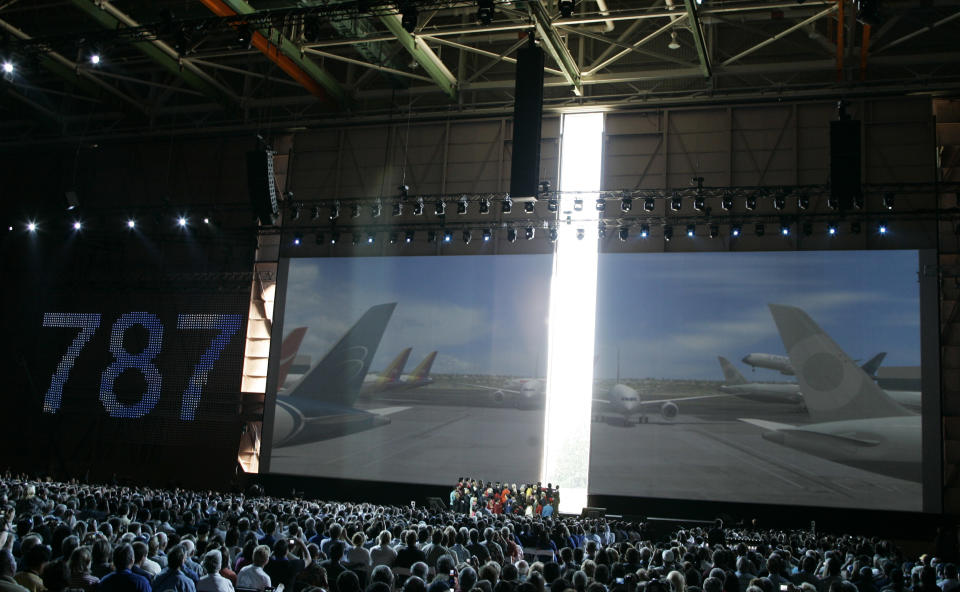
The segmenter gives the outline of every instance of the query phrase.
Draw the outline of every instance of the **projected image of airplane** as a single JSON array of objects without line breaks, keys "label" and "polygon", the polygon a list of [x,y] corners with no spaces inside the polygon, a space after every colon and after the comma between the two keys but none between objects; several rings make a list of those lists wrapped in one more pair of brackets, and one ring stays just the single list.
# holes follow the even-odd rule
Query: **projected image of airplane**
[{"label": "projected image of airplane", "polygon": [[546,380],[537,378],[515,378],[508,380],[501,385],[497,386],[474,384],[464,385],[471,387],[490,391],[489,402],[495,405],[523,409],[544,409],[546,390]]},{"label": "projected image of airplane", "polygon": [[281,350],[277,384],[282,388],[292,370],[294,370],[300,346],[307,331],[307,327],[298,327],[289,333],[284,339],[281,345]]},{"label": "projected image of airplane", "polygon": [[412,349],[408,347],[401,351],[382,372],[366,375],[361,386],[359,396],[366,397],[392,389],[397,385]]},{"label": "projected image of airplane", "polygon": [[921,417],[898,403],[885,392],[801,309],[790,306],[770,304],[770,309],[793,368],[801,369],[797,374],[799,386],[810,417],[815,423],[797,426],[756,419],[740,419],[764,430],[762,437],[771,442],[837,463],[896,478],[918,482],[922,480]]},{"label": "projected image of airplane", "polygon": [[274,448],[319,441],[381,426],[390,423],[389,415],[407,409],[402,407],[364,410],[354,406],[387,325],[397,304],[391,303],[371,307],[316,365],[310,368],[296,386],[286,395],[277,397],[272,439]]},{"label": "projected image of airplane", "polygon": [[670,422],[676,419],[680,411],[678,401],[683,402],[718,398],[731,396],[727,394],[696,395],[673,398],[645,399],[637,390],[618,381],[600,398],[593,398],[593,420],[611,425],[624,427],[642,423],[648,423],[650,418],[648,411],[653,407],[663,420]]},{"label": "projected image of airplane", "polygon": [[394,391],[411,389],[426,386],[433,383],[434,379],[429,376],[438,352],[435,350],[428,354],[420,364],[409,374],[401,374],[397,380],[389,385],[388,390]]},{"label": "projected image of airplane", "polygon": [[[724,357],[717,356],[724,375],[725,383],[719,387],[721,391],[749,400],[772,403],[794,403],[803,406],[804,402],[799,383],[777,383],[750,382]],[[919,412],[921,407],[921,393],[917,391],[895,390],[883,390],[886,394],[898,403],[911,410]],[[859,368],[873,380],[879,368],[887,353],[882,351],[874,356]]]},{"label": "projected image of airplane", "polygon": [[784,375],[793,376],[794,372],[788,356],[763,353],[751,353],[743,357],[741,361],[745,364],[751,366],[751,369],[762,368],[774,370],[779,372]]}]

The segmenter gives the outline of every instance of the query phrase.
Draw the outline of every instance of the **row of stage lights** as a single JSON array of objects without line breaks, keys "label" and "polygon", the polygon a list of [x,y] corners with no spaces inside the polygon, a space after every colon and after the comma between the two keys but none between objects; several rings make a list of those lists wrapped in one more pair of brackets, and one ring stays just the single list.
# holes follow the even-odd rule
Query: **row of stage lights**
[{"label": "row of stage lights", "polygon": [[[620,241],[627,241],[631,234],[631,225],[609,226],[602,223],[598,226],[598,239],[605,239],[612,231]],[[505,229],[508,242],[513,243],[521,237],[530,241],[536,237],[536,227],[532,225],[519,228],[510,226]],[[447,244],[454,242],[455,231],[448,229],[426,231],[426,243],[433,244],[440,242]],[[412,230],[390,231],[387,238],[389,244],[411,244],[415,241],[416,231]],[[350,233],[351,242],[355,247],[363,244],[372,245],[377,243],[378,232],[370,230],[365,233],[355,232]],[[320,245],[335,245],[341,243],[342,234],[338,231],[330,231],[329,233],[319,232],[315,233],[315,244]],[[743,225],[733,223],[729,228],[729,238],[737,238],[744,235]],[[876,224],[872,229],[877,235],[886,236],[889,232],[889,226],[884,220]],[[671,241],[674,237],[674,226],[669,224],[662,224],[662,235],[665,241]],[[825,234],[831,237],[839,235],[841,231],[838,223],[831,222],[826,225]],[[644,239],[651,237],[651,224],[639,224],[637,236]],[[720,234],[720,224],[707,224],[706,235],[710,238],[718,238]],[[793,235],[792,224],[782,222],[778,229],[778,235],[786,237]],[[858,235],[863,232],[863,224],[857,220],[849,223],[849,234]],[[489,228],[479,229],[481,242],[488,243],[493,239],[493,230]],[[464,244],[470,244],[474,237],[474,230],[465,228],[461,233],[460,238]],[[546,229],[546,237],[551,242],[556,242],[559,236],[557,227],[551,226]],[[755,223],[753,227],[755,237],[762,237],[766,235],[766,223]],[[685,233],[688,238],[698,237],[697,224],[686,224]],[[801,233],[808,237],[813,235],[813,223],[803,222],[800,226]],[[290,242],[291,246],[298,247],[304,244],[304,237],[302,233],[295,233]],[[577,228],[576,235],[578,240],[584,239],[586,233],[584,228]]]},{"label": "row of stage lights", "polygon": [[[476,201],[479,214],[489,214],[493,206],[490,198],[471,200],[465,196],[453,202],[457,215],[468,214],[471,201]],[[337,220],[341,215],[343,209],[339,199],[326,203],[329,220]],[[379,218],[383,212],[383,203],[380,199],[367,203],[370,218]],[[417,197],[410,205],[412,215],[417,216],[423,215],[426,209],[425,198]],[[675,194],[667,199],[670,211],[679,212],[683,209],[684,197]],[[437,216],[446,216],[448,201],[438,197],[433,203],[433,213]],[[507,195],[500,200],[500,210],[502,214],[511,214],[514,207],[514,200]],[[362,215],[362,203],[355,200],[347,206],[349,216],[356,219]],[[894,193],[884,193],[881,198],[883,210],[893,210],[895,203]],[[719,197],[721,210],[728,211],[734,209],[734,198],[731,194]],[[694,211],[707,212],[706,196],[695,196],[692,201]],[[391,215],[396,217],[404,214],[405,200],[399,199],[391,203]],[[759,204],[759,196],[749,195],[743,200],[746,211],[755,211]],[[300,221],[304,205],[295,203],[290,206],[290,221]],[[619,210],[625,213],[633,210],[634,197],[620,197]],[[545,201],[548,212],[558,212],[560,203],[558,197],[552,196],[539,201]],[[786,195],[774,195],[772,199],[773,208],[778,211],[786,208]],[[652,197],[642,198],[642,207],[645,212],[654,212],[657,199]],[[599,197],[593,203],[597,212],[605,212],[611,198]],[[810,207],[810,197],[806,195],[797,196],[797,208],[803,212]],[[321,219],[323,212],[321,205],[314,205],[310,207],[311,220]],[[827,205],[833,212],[841,209],[840,199],[828,196]],[[529,200],[522,202],[524,213],[531,214],[536,210],[536,201]],[[859,210],[864,208],[863,195],[851,197],[852,208]],[[581,197],[573,200],[573,211],[584,211],[584,201]]]},{"label": "row of stage lights", "polygon": [[[191,225],[191,220],[186,216],[182,215],[175,218],[173,222],[176,228],[183,230],[187,230]],[[36,220],[29,220],[23,224],[23,229],[32,235],[41,230],[40,223]],[[70,223],[70,227],[76,232],[80,232],[86,228],[84,221],[78,218],[74,218]],[[135,230],[140,226],[136,218],[131,217],[126,219],[123,226],[130,231]],[[210,226],[213,222],[211,216],[204,216],[200,219],[200,223],[205,226]],[[8,232],[12,232],[16,230],[16,226],[12,224],[8,226]]]}]

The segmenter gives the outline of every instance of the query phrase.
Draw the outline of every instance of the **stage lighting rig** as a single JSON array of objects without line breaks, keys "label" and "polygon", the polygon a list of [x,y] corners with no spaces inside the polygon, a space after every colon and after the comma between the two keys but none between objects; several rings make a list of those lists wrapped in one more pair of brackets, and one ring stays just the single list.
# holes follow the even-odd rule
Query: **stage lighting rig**
[{"label": "stage lighting rig", "polygon": [[515,243],[517,239],[517,232],[515,228],[511,227],[507,229],[507,238],[508,242],[513,243]]},{"label": "stage lighting rig", "polygon": [[605,239],[607,234],[607,229],[606,224],[601,221],[598,225],[598,239]]},{"label": "stage lighting rig", "polygon": [[895,197],[894,193],[890,192],[885,192],[882,196],[882,207],[887,210],[893,210],[895,203]]},{"label": "stage lighting rig", "polygon": [[490,210],[490,200],[487,198],[482,198],[479,203],[479,214],[488,214]]},{"label": "stage lighting rig", "polygon": [[742,234],[742,229],[740,225],[731,225],[730,230],[730,236],[734,238],[738,237]]},{"label": "stage lighting rig", "polygon": [[335,232],[331,232],[330,244],[332,245],[336,245],[339,240],[340,236],[339,232],[333,231]]},{"label": "stage lighting rig", "polygon": [[574,201],[573,207],[574,211],[582,211],[583,209],[583,202],[582,198],[578,197],[577,196]]},{"label": "stage lighting rig", "polygon": [[466,196],[462,196],[457,203],[457,212],[459,215],[463,215],[467,214],[468,210],[468,201]]},{"label": "stage lighting rig", "polygon": [[677,212],[681,210],[682,206],[682,199],[680,195],[675,192],[671,198],[670,207],[672,211]]},{"label": "stage lighting rig", "polygon": [[483,25],[489,25],[492,21],[495,6],[493,0],[478,0],[477,19],[478,22]]},{"label": "stage lighting rig", "polygon": [[432,244],[436,243],[437,237],[437,232],[434,230],[429,230],[427,233],[427,243]]},{"label": "stage lighting rig", "polygon": [[733,196],[728,192],[724,192],[721,198],[720,205],[723,210],[728,211],[732,209],[734,204]]},{"label": "stage lighting rig", "polygon": [[464,243],[464,244],[469,245],[472,239],[472,233],[469,229],[462,231],[462,239]]},{"label": "stage lighting rig", "polygon": [[510,214],[512,211],[512,207],[513,203],[511,198],[507,195],[502,201],[501,206],[501,210],[503,214]]},{"label": "stage lighting rig", "polygon": [[773,197],[773,205],[774,209],[778,210],[782,210],[786,204],[786,200],[783,194],[779,193]]},{"label": "stage lighting rig", "polygon": [[786,222],[782,222],[780,228],[780,232],[781,236],[785,236],[785,237],[790,235],[791,229],[790,224]]},{"label": "stage lighting rig", "polygon": [[547,203],[547,208],[549,212],[557,212],[559,208],[559,203],[557,198],[552,196],[552,197],[548,198]]},{"label": "stage lighting rig", "polygon": [[397,232],[393,231],[389,233],[388,238],[390,244],[392,245],[397,243],[399,239],[399,235]]},{"label": "stage lighting rig", "polygon": [[367,239],[366,243],[371,245],[375,243],[375,239],[376,237],[375,233],[369,231],[367,235]]},{"label": "stage lighting rig", "polygon": [[412,210],[413,215],[418,216],[424,214],[424,202],[422,198],[418,197],[413,207],[413,212]]},{"label": "stage lighting rig", "polygon": [[696,228],[695,224],[688,224],[686,228],[687,234],[687,236],[691,238],[695,236]]},{"label": "stage lighting rig", "polygon": [[351,237],[351,241],[353,246],[357,246],[360,244],[361,238],[360,233],[356,232],[354,232]]},{"label": "stage lighting rig", "polygon": [[533,214],[535,211],[535,202],[531,201],[526,201],[528,202],[524,202],[524,212],[528,214]]},{"label": "stage lighting rig", "polygon": [[408,197],[409,190],[409,186],[405,184],[402,184],[397,187],[398,191],[398,196],[401,201],[405,201]]},{"label": "stage lighting rig", "polygon": [[301,211],[299,204],[293,204],[290,209],[290,216],[291,220],[296,221],[300,219]]},{"label": "stage lighting rig", "polygon": [[411,230],[407,230],[405,234],[404,240],[405,244],[411,244],[413,241],[415,236],[415,232]]},{"label": "stage lighting rig", "polygon": [[618,228],[618,237],[621,242],[627,241],[629,237],[629,226],[623,225]]},{"label": "stage lighting rig", "polygon": [[604,212],[606,207],[606,203],[604,198],[598,198],[595,203],[595,207],[598,212]]},{"label": "stage lighting rig", "polygon": [[452,241],[453,236],[453,232],[449,230],[444,230],[443,233],[443,242],[446,243],[451,243]]},{"label": "stage lighting rig", "polygon": [[524,230],[524,235],[526,240],[532,240],[535,236],[535,228],[532,226],[527,226]]},{"label": "stage lighting rig", "polygon": [[695,210],[699,212],[703,212],[706,207],[705,202],[705,198],[701,195],[698,194],[694,199],[693,206]]},{"label": "stage lighting rig", "polygon": [[575,0],[558,0],[558,9],[562,18],[570,18],[574,11],[576,3]]},{"label": "stage lighting rig", "polygon": [[711,224],[710,223],[708,233],[709,231],[709,236],[712,240],[713,239],[717,238],[719,235],[719,226],[716,224]]},{"label": "stage lighting rig", "polygon": [[755,195],[751,195],[746,198],[745,202],[745,206],[748,211],[754,211],[757,207],[757,198]]},{"label": "stage lighting rig", "polygon": [[667,242],[671,241],[673,236],[673,229],[671,225],[664,225],[663,229],[663,233],[664,239]]},{"label": "stage lighting rig", "polygon": [[620,204],[620,208],[622,212],[628,212],[632,210],[632,198],[628,197],[623,197]]},{"label": "stage lighting rig", "polygon": [[329,219],[332,220],[336,220],[339,216],[340,204],[338,200],[334,200],[330,206]]},{"label": "stage lighting rig", "polygon": [[798,209],[803,210],[807,210],[810,205],[810,199],[808,195],[802,195],[797,197],[797,203]]},{"label": "stage lighting rig", "polygon": [[402,215],[402,206],[403,206],[402,202],[398,200],[393,203],[392,208],[392,214],[394,217]]},{"label": "stage lighting rig", "polygon": [[838,227],[836,223],[829,223],[827,227],[827,232],[829,236],[836,236],[838,232]]},{"label": "stage lighting rig", "polygon": [[482,238],[483,242],[490,242],[492,233],[490,229],[483,229],[482,232]]},{"label": "stage lighting rig", "polygon": [[[317,205],[311,206],[311,220],[318,220],[321,215],[321,208]],[[204,218],[205,222],[209,218]]]},{"label": "stage lighting rig", "polygon": [[888,226],[886,222],[882,221],[878,223],[877,230],[878,234],[882,235],[886,235],[888,230]]},{"label": "stage lighting rig", "polygon": [[648,197],[644,199],[643,209],[647,212],[653,212],[655,208],[655,199],[651,197]]},{"label": "stage lighting rig", "polygon": [[649,235],[649,225],[647,224],[641,224],[639,233],[640,237],[646,239]]},{"label": "stage lighting rig", "polygon": [[371,206],[370,215],[372,218],[376,218],[380,217],[382,209],[382,203],[378,198]]},{"label": "stage lighting rig", "polygon": [[441,216],[445,215],[446,203],[442,199],[438,199],[435,203],[435,216]]},{"label": "stage lighting rig", "polygon": [[548,230],[548,239],[551,243],[555,243],[558,238],[558,231],[556,227],[550,227]]},{"label": "stage lighting rig", "polygon": [[360,215],[360,204],[356,202],[352,202],[350,206],[350,216],[353,218],[358,218]]},{"label": "stage lighting rig", "polygon": [[418,11],[416,5],[411,2],[405,2],[401,7],[401,24],[404,30],[408,33],[413,34],[417,28],[418,22]]}]

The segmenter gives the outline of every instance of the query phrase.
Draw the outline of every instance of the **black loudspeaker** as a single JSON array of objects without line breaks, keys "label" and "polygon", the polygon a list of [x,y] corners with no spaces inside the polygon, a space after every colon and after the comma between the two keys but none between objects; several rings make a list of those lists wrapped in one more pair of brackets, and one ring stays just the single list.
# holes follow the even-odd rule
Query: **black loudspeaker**
[{"label": "black loudspeaker", "polygon": [[545,57],[543,50],[531,43],[518,51],[516,73],[510,194],[514,198],[536,197],[539,179],[540,149]]},{"label": "black loudspeaker", "polygon": [[247,161],[248,191],[252,209],[262,225],[272,225],[279,211],[273,164],[273,151],[261,149],[247,152]]},{"label": "black loudspeaker", "polygon": [[603,518],[605,515],[606,509],[597,507],[583,507],[581,513],[581,518],[590,519],[596,519]]},{"label": "black loudspeaker", "polygon": [[830,195],[839,205],[840,209],[851,209],[854,197],[861,193],[861,157],[860,128],[861,122],[857,120],[842,119],[830,122]]}]

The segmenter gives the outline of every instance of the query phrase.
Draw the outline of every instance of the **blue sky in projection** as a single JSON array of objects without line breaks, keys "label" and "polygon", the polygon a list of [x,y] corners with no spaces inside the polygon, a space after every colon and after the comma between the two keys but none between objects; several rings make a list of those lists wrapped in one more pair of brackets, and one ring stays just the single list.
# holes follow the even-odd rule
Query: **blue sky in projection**
[{"label": "blue sky in projection", "polygon": [[525,376],[545,374],[548,302],[552,258],[547,255],[506,255],[498,256],[433,256],[427,257],[291,259],[283,328],[285,334],[300,326],[309,327],[299,353],[309,355],[315,364],[370,306],[390,302],[398,302],[370,369],[380,372],[404,348],[413,347],[405,371],[411,371],[430,351],[438,350],[433,373],[514,375]]},{"label": "blue sky in projection", "polygon": [[[726,356],[743,371],[750,369],[739,361],[748,353],[785,353],[766,303],[787,304],[802,307],[852,358],[865,360],[881,351],[887,352],[884,366],[920,366],[919,264],[917,251],[810,251],[806,252],[609,254],[600,258],[597,325],[596,372],[600,378],[615,378],[619,349],[621,377],[722,379],[716,356]],[[759,369],[747,379],[788,380],[776,372]]]}]

